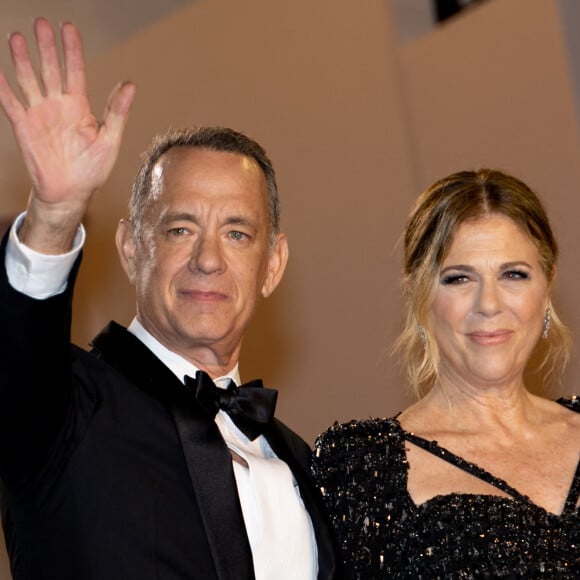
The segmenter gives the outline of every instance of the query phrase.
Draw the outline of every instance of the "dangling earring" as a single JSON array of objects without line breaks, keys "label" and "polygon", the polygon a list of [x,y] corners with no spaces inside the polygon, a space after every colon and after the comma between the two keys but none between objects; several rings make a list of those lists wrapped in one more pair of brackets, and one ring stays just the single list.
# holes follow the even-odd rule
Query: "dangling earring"
[{"label": "dangling earring", "polygon": [[548,338],[549,332],[551,325],[551,308],[548,307],[545,312],[545,317],[544,315],[542,338],[544,340]]},{"label": "dangling earring", "polygon": [[426,348],[427,338],[426,334],[422,325],[420,323],[418,326],[418,330],[421,340],[424,350]]}]

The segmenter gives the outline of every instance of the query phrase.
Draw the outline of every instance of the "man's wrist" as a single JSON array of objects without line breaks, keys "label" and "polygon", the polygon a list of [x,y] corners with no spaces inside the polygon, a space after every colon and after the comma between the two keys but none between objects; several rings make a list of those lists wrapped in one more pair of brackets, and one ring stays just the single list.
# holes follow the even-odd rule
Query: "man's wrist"
[{"label": "man's wrist", "polygon": [[72,247],[68,252],[60,254],[47,254],[41,253],[29,247],[20,240],[17,232],[25,216],[25,212],[17,217],[11,228],[7,245],[5,263],[8,279],[12,287],[32,298],[43,299],[62,293],[66,288],[69,274],[84,244],[86,236],[85,230],[82,224],[78,229],[73,240]]}]

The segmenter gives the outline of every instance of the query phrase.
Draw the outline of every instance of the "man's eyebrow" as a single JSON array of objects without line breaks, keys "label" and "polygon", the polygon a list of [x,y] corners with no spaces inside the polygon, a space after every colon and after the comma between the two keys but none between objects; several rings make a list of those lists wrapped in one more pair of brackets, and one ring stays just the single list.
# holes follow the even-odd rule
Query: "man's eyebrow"
[{"label": "man's eyebrow", "polygon": [[[166,225],[178,221],[183,221],[195,224],[200,224],[199,220],[196,215],[189,212],[167,212],[160,220],[160,225]],[[233,225],[246,226],[254,229],[258,229],[258,222],[251,218],[241,215],[232,215],[225,219],[224,224],[227,225]]]},{"label": "man's eyebrow", "polygon": [[172,222],[179,221],[187,221],[198,224],[198,219],[195,215],[188,212],[168,212],[161,217],[160,222],[163,225],[168,224]]},{"label": "man's eyebrow", "polygon": [[253,229],[257,229],[257,224],[256,220],[243,216],[238,215],[234,215],[229,217],[225,221],[225,225],[240,225],[247,226]]}]

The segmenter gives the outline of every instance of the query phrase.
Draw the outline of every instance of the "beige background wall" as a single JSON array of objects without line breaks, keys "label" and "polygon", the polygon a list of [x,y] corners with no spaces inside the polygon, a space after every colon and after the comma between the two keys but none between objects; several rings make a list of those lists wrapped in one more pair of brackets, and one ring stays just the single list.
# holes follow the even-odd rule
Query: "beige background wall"
[{"label": "beige background wall", "polygon": [[[267,0],[197,0],[90,61],[90,87],[94,105],[99,111],[112,84],[127,77],[138,84],[138,94],[119,161],[111,179],[92,206],[87,222],[89,239],[75,304],[74,338],[82,345],[111,318],[128,324],[133,312],[132,291],[118,267],[112,239],[117,220],[122,216],[139,155],[154,134],[170,126],[197,124],[227,124],[254,136],[266,147],[277,167],[283,205],[283,223],[291,242],[291,261],[281,288],[261,307],[246,342],[241,369],[245,379],[258,375],[281,390],[280,416],[312,442],[316,434],[334,420],[392,414],[407,404],[404,387],[387,352],[400,324],[398,241],[410,203],[426,184],[455,169],[493,165],[512,171],[541,192],[552,216],[563,249],[558,294],[563,313],[578,335],[580,310],[575,303],[580,281],[574,256],[580,236],[577,226],[580,145],[573,84],[556,0],[493,0],[413,42],[399,43],[392,4],[386,0],[295,0],[289,4]],[[1,121],[0,215],[14,214],[25,202],[27,183],[5,123]],[[580,366],[574,361],[564,390],[575,392],[580,381]]]},{"label": "beige background wall", "polygon": [[[92,76],[105,88],[129,73],[140,88],[122,155],[112,180],[92,209],[87,264],[100,261],[98,273],[86,269],[81,280],[80,311],[85,312],[96,302],[94,326],[76,326],[78,336],[87,337],[110,315],[127,323],[132,313],[132,294],[115,264],[114,275],[107,275],[114,258],[108,256],[116,216],[121,215],[138,156],[153,133],[170,125],[223,124],[242,129],[264,144],[277,166],[283,203],[283,225],[290,237],[290,267],[279,291],[262,308],[244,349],[241,370],[244,377],[260,376],[281,390],[281,415],[310,439],[334,418],[347,418],[355,409],[358,414],[387,413],[385,391],[401,394],[388,364],[381,361],[383,348],[390,343],[397,324],[388,313],[398,302],[398,270],[392,252],[414,187],[408,151],[405,122],[399,95],[397,59],[389,14],[383,1],[369,1],[362,12],[350,1],[292,2],[283,7],[268,0],[252,0],[243,3],[217,0],[195,3],[93,63]],[[116,289],[104,298],[106,288]],[[353,396],[359,408],[351,407]],[[91,300],[81,305],[86,294]]]}]

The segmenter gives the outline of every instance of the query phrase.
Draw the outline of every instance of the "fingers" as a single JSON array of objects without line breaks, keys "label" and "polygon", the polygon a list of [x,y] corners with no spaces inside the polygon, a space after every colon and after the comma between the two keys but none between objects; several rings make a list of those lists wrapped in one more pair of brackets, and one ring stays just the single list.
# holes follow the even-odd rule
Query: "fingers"
[{"label": "fingers", "polygon": [[26,42],[22,34],[17,32],[10,35],[9,40],[9,45],[17,81],[20,88],[29,106],[33,106],[39,103],[43,97],[42,92],[39,86],[30,58]]},{"label": "fingers", "polygon": [[[57,96],[63,92],[63,83],[56,39],[53,28],[48,20],[44,18],[37,18],[34,23],[34,29],[39,57],[41,83],[39,83],[31,61],[27,44],[23,35],[19,32],[12,34],[9,38],[9,44],[17,82],[29,106],[36,106],[45,97]],[[70,23],[65,23],[61,30],[66,78],[66,91],[75,94],[86,94],[86,78],[85,67],[81,37],[76,27]]]},{"label": "fingers", "polygon": [[87,89],[85,64],[83,52],[82,40],[78,29],[71,23],[66,23],[62,25],[61,34],[63,48],[66,78],[65,84],[67,93],[74,94],[87,94]]},{"label": "fingers", "polygon": [[48,96],[56,95],[62,93],[62,79],[56,41],[53,29],[49,22],[43,18],[37,18],[34,23],[34,27],[40,63],[40,71],[46,94]]},{"label": "fingers", "polygon": [[13,92],[8,83],[4,74],[0,70],[0,105],[11,123],[15,123],[24,112],[24,108]]}]

